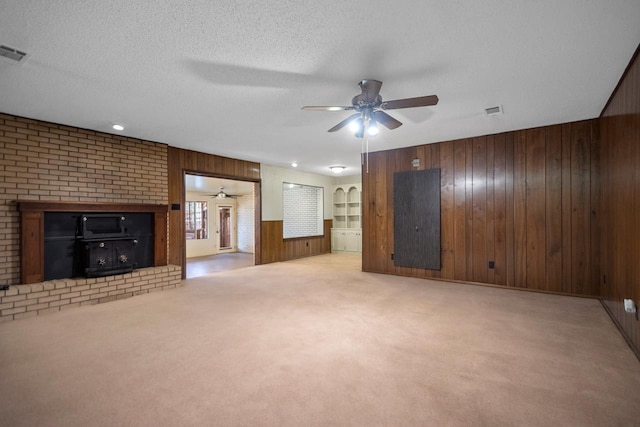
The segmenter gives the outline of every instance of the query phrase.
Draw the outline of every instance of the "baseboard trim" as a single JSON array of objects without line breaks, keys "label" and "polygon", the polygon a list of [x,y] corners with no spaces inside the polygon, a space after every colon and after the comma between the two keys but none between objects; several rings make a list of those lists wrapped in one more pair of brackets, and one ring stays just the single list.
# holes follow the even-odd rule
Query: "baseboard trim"
[{"label": "baseboard trim", "polygon": [[638,359],[640,362],[640,350],[635,347],[632,341],[610,309],[601,298],[599,301],[613,322],[616,327],[619,331],[625,340],[629,347]]}]

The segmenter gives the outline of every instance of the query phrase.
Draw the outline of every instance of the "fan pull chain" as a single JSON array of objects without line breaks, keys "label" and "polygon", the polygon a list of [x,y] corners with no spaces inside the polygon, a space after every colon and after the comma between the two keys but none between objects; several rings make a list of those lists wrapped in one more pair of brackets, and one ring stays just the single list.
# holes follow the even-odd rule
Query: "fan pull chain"
[{"label": "fan pull chain", "polygon": [[365,149],[363,159],[365,165],[365,169],[367,174],[369,173],[369,154],[368,156],[369,148],[369,138],[368,129],[370,122],[371,121],[366,119],[364,120],[363,121],[364,128],[363,137],[363,145],[366,144],[364,148],[366,147],[366,151]]},{"label": "fan pull chain", "polygon": [[365,160],[366,166],[366,171],[367,175],[369,172],[369,139],[367,135],[366,140],[366,152],[365,157],[366,155],[366,162]]}]

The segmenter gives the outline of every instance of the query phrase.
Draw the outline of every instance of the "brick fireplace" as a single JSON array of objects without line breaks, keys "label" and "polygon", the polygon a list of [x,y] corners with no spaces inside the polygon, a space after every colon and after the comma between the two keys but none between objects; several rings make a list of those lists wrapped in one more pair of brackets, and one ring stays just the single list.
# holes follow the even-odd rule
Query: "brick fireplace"
[{"label": "brick fireplace", "polygon": [[[0,321],[18,319],[80,306],[107,302],[155,291],[178,287],[181,283],[181,268],[177,266],[167,265],[167,205],[143,204],[132,204],[38,201],[19,201],[17,206],[21,219],[21,283],[0,291]],[[116,212],[120,215],[150,215],[153,232],[150,239],[150,259],[140,267],[129,272],[115,271],[113,275],[107,275],[103,277],[79,277],[72,272],[69,277],[58,277],[48,280],[46,268],[47,263],[66,263],[64,259],[66,250],[54,246],[46,251],[45,217],[49,214],[81,220],[93,213],[101,216]],[[80,241],[85,237],[96,237],[80,235],[73,238]],[[56,223],[56,230],[64,227]],[[91,276],[91,274],[80,273],[85,276]],[[134,240],[133,234],[129,239]]]},{"label": "brick fireplace", "polygon": [[[153,142],[0,113],[0,287],[9,287],[0,291],[0,321],[12,320],[83,305],[99,303],[180,285],[180,266],[167,265],[168,235],[166,230],[168,195],[167,144]],[[154,218],[154,236],[163,236],[162,243],[153,245],[152,263],[145,267],[114,276],[89,278],[81,277],[46,280],[43,267],[44,247],[40,240],[44,233],[44,212],[98,213],[98,212],[146,212]],[[157,233],[155,228],[163,222],[163,231]],[[159,213],[154,210],[157,205],[161,207]],[[156,221],[157,215],[164,220]]]},{"label": "brick fireplace", "polygon": [[[72,278],[82,273],[73,268],[69,269],[69,277],[58,277],[47,273],[47,263],[66,263],[69,255],[65,252],[73,251],[78,241],[86,239],[91,242],[95,236],[84,236],[82,230],[76,230],[77,222],[88,216],[115,214],[124,216],[130,214],[149,214],[151,222],[152,235],[150,243],[151,260],[142,267],[159,266],[167,265],[167,205],[84,202],[28,201],[19,201],[17,207],[21,217],[21,284],[27,284],[41,282],[48,279]],[[47,215],[54,215],[66,219],[67,223],[61,220],[55,221],[55,229],[47,231],[45,226]],[[50,246],[47,252],[47,243],[55,243],[63,238],[70,238],[73,240],[69,243],[62,241],[66,246]],[[122,223],[122,229],[118,234],[126,234]],[[102,243],[107,241],[105,236]]]}]

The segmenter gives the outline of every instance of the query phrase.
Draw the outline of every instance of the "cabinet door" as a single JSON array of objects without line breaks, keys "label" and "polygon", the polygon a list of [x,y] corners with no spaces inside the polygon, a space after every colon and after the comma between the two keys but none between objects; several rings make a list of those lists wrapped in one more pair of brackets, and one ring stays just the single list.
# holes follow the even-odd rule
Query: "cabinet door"
[{"label": "cabinet door", "polygon": [[332,230],[331,240],[332,244],[332,251],[341,251],[345,250],[345,232],[341,230]]},{"label": "cabinet door", "polygon": [[420,171],[399,172],[394,174],[394,264],[398,266],[433,269],[438,271],[441,267],[440,252],[441,241],[440,234],[440,169],[431,169]]},{"label": "cabinet door", "polygon": [[354,231],[347,231],[346,234],[345,245],[345,249],[348,251],[357,252],[358,250],[358,238],[359,240],[358,232]]}]

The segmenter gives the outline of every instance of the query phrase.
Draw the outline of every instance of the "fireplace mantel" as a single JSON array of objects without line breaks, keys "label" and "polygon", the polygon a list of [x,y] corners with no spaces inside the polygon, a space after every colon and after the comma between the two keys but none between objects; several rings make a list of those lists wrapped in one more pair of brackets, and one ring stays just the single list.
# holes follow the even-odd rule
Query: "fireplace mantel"
[{"label": "fireplace mantel", "polygon": [[146,204],[135,204],[100,202],[74,202],[17,200],[17,208],[21,215],[21,283],[26,284],[42,282],[44,278],[44,217],[46,212],[79,212],[130,213],[134,212],[141,213],[152,213],[154,220],[154,266],[162,266],[167,265],[167,221],[168,205]]}]

